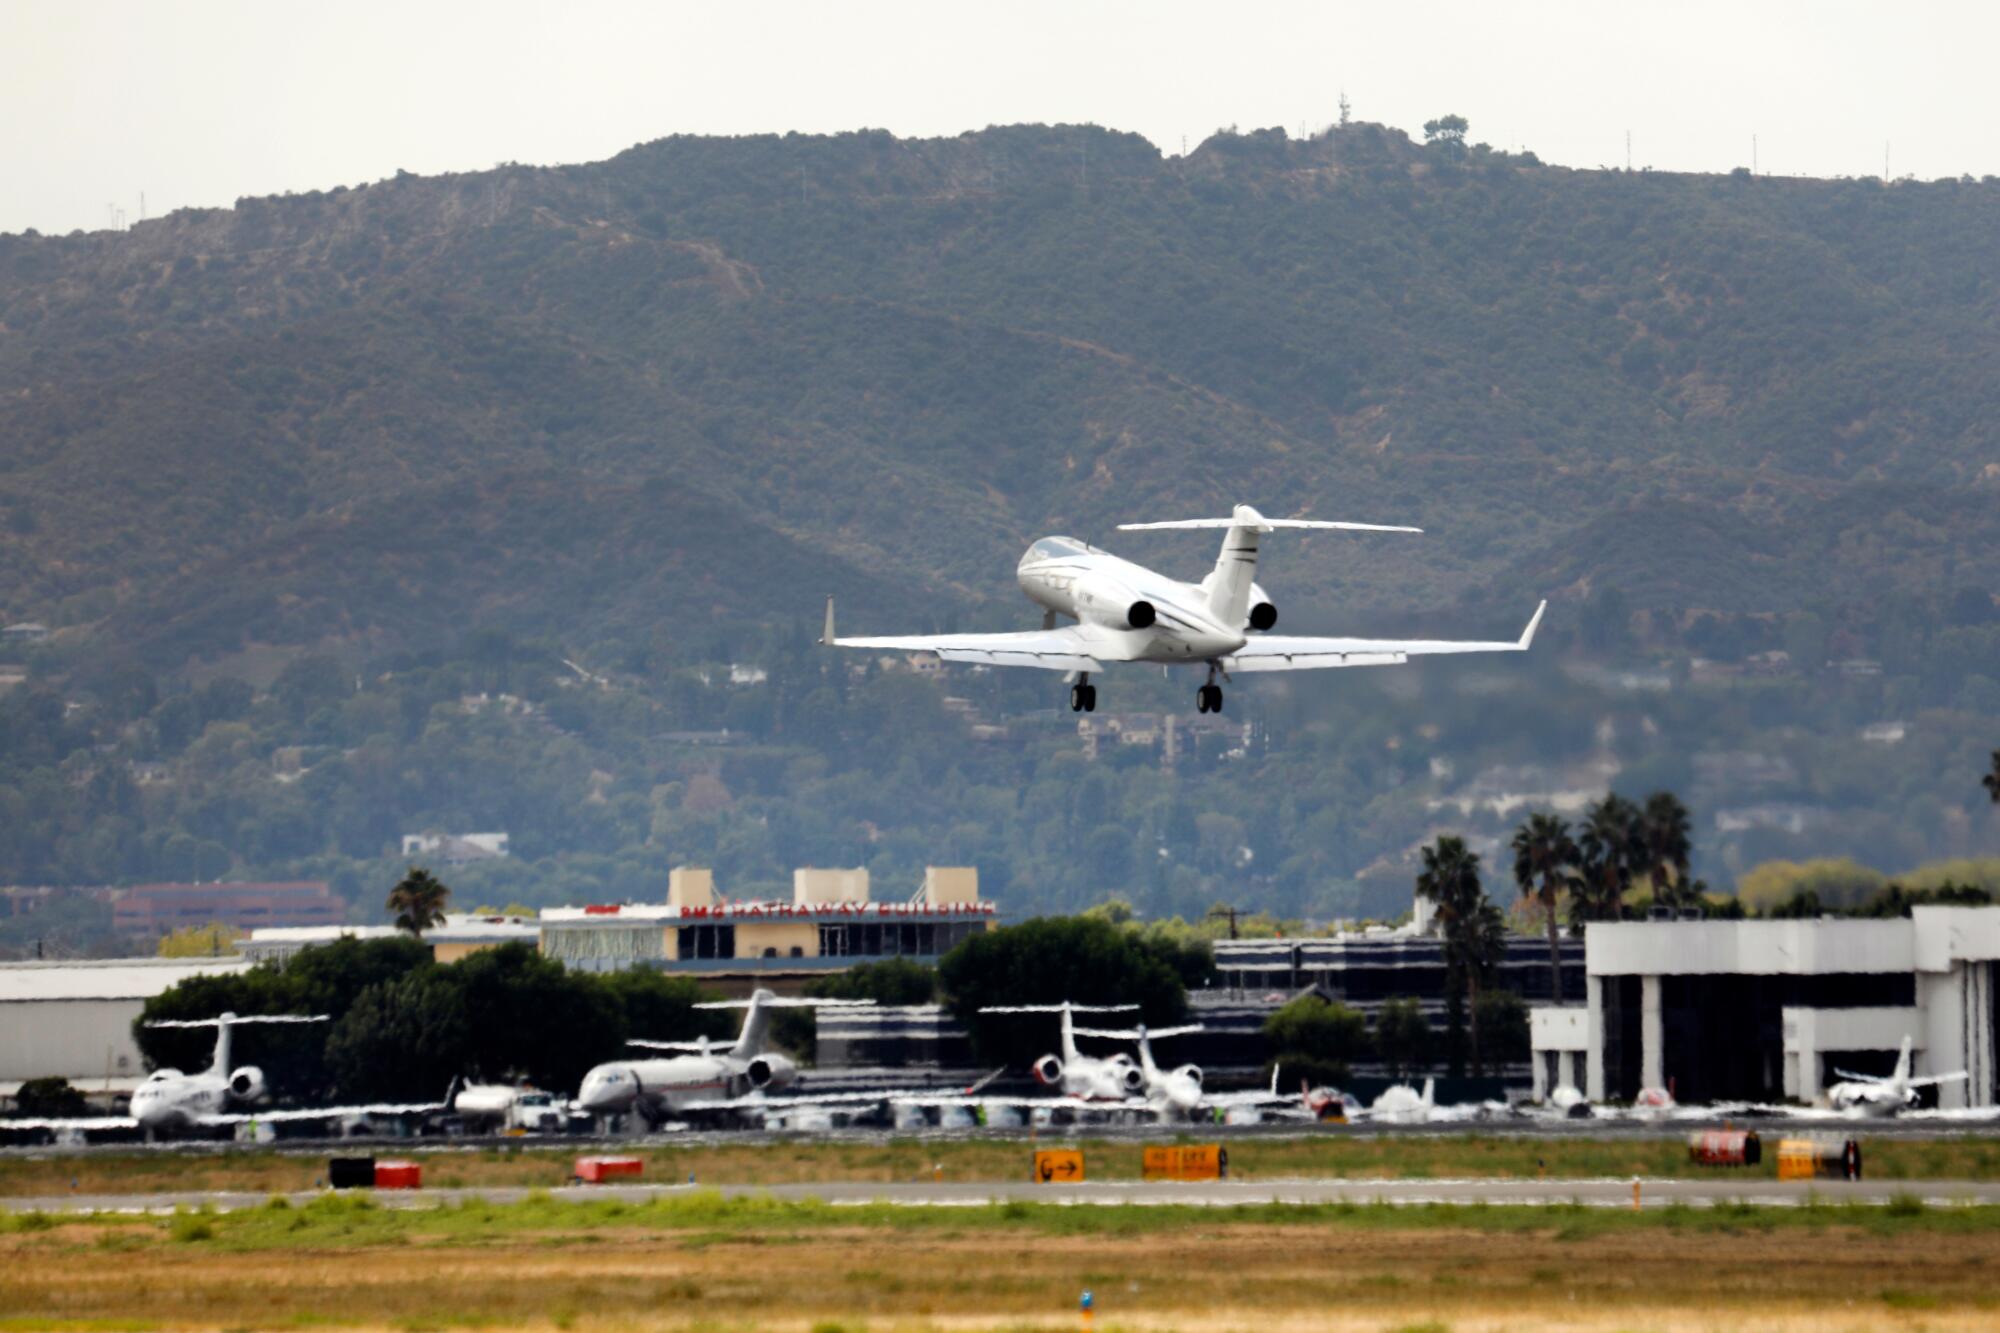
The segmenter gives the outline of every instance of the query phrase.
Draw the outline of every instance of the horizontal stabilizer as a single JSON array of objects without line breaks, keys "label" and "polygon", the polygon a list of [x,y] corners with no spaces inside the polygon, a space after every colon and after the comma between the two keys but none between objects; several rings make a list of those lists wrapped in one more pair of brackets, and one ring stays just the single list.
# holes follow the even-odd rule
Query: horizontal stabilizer
[{"label": "horizontal stabilizer", "polygon": [[1158,1039],[1196,1033],[1206,1030],[1199,1023],[1154,1029],[1138,1028],[1130,1029],[1107,1029],[1077,1028],[1073,1029],[1075,1035],[1118,1040],[1135,1040]]},{"label": "horizontal stabilizer", "polygon": [[983,1013],[1059,1013],[1112,1012],[1136,1010],[1141,1006],[1134,1004],[1104,1005],[1063,1004],[1038,1004],[982,1007],[978,1012]]},{"label": "horizontal stabilizer", "polygon": [[1251,506],[1239,504],[1231,517],[1190,519],[1120,524],[1117,528],[1124,531],[1218,529],[1235,527],[1263,533],[1281,530],[1328,530],[1374,532],[1392,532],[1420,534],[1422,529],[1410,526],[1373,524],[1341,521],[1266,518]]}]

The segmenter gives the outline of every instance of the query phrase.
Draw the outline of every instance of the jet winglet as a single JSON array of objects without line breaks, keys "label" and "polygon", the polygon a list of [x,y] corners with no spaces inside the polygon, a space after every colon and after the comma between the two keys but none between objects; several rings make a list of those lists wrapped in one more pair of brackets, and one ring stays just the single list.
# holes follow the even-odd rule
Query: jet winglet
[{"label": "jet winglet", "polygon": [[[1529,648],[1547,607],[1547,602],[1545,598],[1540,602],[1536,611],[1518,641],[1518,648],[1524,652]],[[831,633],[831,611],[829,602],[829,636]]]},{"label": "jet winglet", "polygon": [[824,623],[822,635],[819,640],[819,644],[823,646],[833,645],[836,641],[834,607],[833,595],[829,594],[826,600]]}]

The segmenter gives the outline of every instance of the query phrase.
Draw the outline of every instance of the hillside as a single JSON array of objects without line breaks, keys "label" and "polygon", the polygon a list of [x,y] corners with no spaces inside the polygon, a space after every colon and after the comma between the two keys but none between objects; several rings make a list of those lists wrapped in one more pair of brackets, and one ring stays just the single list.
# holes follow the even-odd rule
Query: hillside
[{"label": "hillside", "polygon": [[[162,666],[254,641],[407,643],[444,614],[587,640],[624,637],[648,614],[807,615],[823,586],[853,594],[859,611],[1019,620],[1005,569],[1027,539],[1050,528],[1100,536],[1119,520],[1204,513],[1242,497],[1272,508],[1428,525],[1422,544],[1304,542],[1274,570],[1295,597],[1370,610],[1495,597],[1511,608],[1616,581],[1637,606],[1849,613],[1884,593],[1951,581],[1994,585],[2000,188],[1562,171],[1491,153],[1457,163],[1375,126],[1351,126],[1310,141],[1222,134],[1182,161],[1102,130],[1015,127],[933,142],[855,136],[657,141],[590,167],[500,170],[179,213],[120,233],[0,239],[0,605],[11,617],[86,624]],[[1206,550],[1154,547],[1199,568]]]},{"label": "hillside", "polygon": [[[86,884],[213,874],[328,875],[370,913],[403,832],[507,828],[517,860],[463,872],[465,892],[538,901],[652,894],[667,863],[707,862],[733,887],[779,884],[794,863],[865,863],[900,884],[929,860],[975,861],[1010,908],[1067,906],[1122,892],[1152,911],[1198,911],[1219,897],[1290,912],[1398,911],[1410,846],[1441,827],[1466,827],[1491,859],[1524,798],[1672,786],[1697,812],[1701,870],[1723,884],[1765,856],[1854,855],[1886,869],[2000,848],[1975,780],[2000,723],[2000,287],[2000,183],[1832,181],[1575,171],[1354,124],[1314,138],[1221,133],[1183,159],[1098,128],[1009,127],[927,142],[884,135],[656,141],[595,165],[420,178],[173,214],[118,233],[0,237],[0,618],[55,627],[0,702],[0,883]],[[1112,744],[1092,763],[1048,678],[847,674],[807,647],[829,590],[855,632],[1032,624],[1010,574],[1022,547],[1049,530],[1108,541],[1118,521],[1209,515],[1243,499],[1273,512],[1424,525],[1424,538],[1307,537],[1272,545],[1264,574],[1291,630],[1513,633],[1537,596],[1554,600],[1536,661],[1267,682],[1231,694],[1230,731],[1191,733],[1177,770],[1146,744]],[[1214,558],[1208,537],[1119,534],[1119,550],[1195,576]],[[1131,675],[1106,711],[1186,709],[1182,683]]]}]

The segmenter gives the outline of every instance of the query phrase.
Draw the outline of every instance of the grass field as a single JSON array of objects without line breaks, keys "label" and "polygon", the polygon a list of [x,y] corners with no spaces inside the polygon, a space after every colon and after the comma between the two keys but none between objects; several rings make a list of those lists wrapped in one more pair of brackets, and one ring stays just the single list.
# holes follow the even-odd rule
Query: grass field
[{"label": "grass field", "polygon": [[967,1209],[855,1208],[698,1194],[640,1204],[531,1198],[521,1203],[391,1211],[349,1196],[214,1215],[59,1217],[21,1214],[0,1227],[0,1328],[350,1327],[412,1330],[493,1327],[854,1330],[1075,1328],[1078,1293],[1093,1291],[1099,1329],[1331,1329],[1991,1327],[2000,1309],[1989,1274],[2000,1259],[2000,1209],[1917,1206],[1628,1210],[1429,1207],[1074,1208],[1022,1203]]},{"label": "grass field", "polygon": [[[1361,1179],[1688,1177],[1714,1172],[1691,1164],[1682,1141],[1534,1137],[1496,1134],[1353,1136],[1334,1133],[1285,1138],[1246,1137],[1228,1140],[1231,1177],[1244,1180],[1331,1177]],[[799,1142],[746,1138],[740,1142],[638,1148],[648,1181],[753,1184],[912,1180],[941,1173],[951,1181],[992,1181],[1026,1177],[1032,1145],[1024,1140],[920,1140]],[[294,1192],[312,1188],[325,1171],[325,1155],[252,1151],[189,1154],[136,1151],[130,1153],[0,1158],[0,1196],[82,1193],[142,1193],[188,1189]],[[568,1178],[577,1153],[602,1149],[419,1148],[412,1144],[410,1154],[425,1162],[425,1184],[444,1187],[555,1186]],[[1912,1180],[2000,1180],[2000,1136],[1927,1140],[1896,1137],[1863,1140],[1866,1169],[1871,1179]],[[1131,1140],[1082,1140],[1090,1176],[1102,1180],[1137,1179],[1142,1147]],[[1732,1178],[1772,1179],[1777,1132],[1766,1136],[1767,1158],[1759,1169],[1730,1171]]]}]

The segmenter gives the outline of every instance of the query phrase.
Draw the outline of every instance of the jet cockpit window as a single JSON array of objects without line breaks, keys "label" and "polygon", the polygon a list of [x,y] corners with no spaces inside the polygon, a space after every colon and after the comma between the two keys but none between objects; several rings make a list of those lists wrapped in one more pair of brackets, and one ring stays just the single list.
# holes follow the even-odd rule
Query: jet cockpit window
[{"label": "jet cockpit window", "polygon": [[1086,553],[1088,548],[1084,543],[1065,537],[1046,537],[1035,542],[1030,549],[1030,556],[1037,559],[1056,559],[1077,556]]}]

